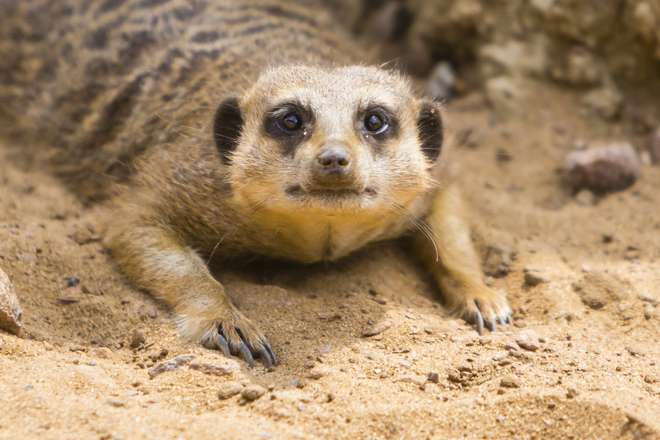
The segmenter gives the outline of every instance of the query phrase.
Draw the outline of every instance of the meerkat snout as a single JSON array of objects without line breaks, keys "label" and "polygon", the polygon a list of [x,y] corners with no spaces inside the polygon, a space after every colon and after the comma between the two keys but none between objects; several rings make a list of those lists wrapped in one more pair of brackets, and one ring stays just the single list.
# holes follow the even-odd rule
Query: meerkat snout
[{"label": "meerkat snout", "polygon": [[332,142],[323,147],[316,157],[316,161],[314,165],[313,172],[314,178],[318,184],[323,184],[331,186],[344,183],[351,180],[351,176],[353,169],[351,155],[343,143],[339,142]]}]

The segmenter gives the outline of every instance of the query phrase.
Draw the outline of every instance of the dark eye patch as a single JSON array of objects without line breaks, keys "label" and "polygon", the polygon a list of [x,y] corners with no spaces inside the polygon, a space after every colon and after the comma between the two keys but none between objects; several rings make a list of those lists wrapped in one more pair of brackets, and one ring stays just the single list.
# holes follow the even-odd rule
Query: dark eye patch
[{"label": "dark eye patch", "polygon": [[314,121],[313,114],[309,109],[300,103],[292,102],[286,102],[275,106],[266,113],[264,120],[264,129],[267,135],[272,138],[279,141],[287,154],[292,154],[296,146],[306,138],[310,133],[312,125]]},{"label": "dark eye patch", "polygon": [[383,141],[393,138],[397,135],[398,122],[395,113],[388,108],[382,105],[376,105],[372,104],[365,107],[358,112],[358,126],[361,130],[368,141],[375,145]]}]

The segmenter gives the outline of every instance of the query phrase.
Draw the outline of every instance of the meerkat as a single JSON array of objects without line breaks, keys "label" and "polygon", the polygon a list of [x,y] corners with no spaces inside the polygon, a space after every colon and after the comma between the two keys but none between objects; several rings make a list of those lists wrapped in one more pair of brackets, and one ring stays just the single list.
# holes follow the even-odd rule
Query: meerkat
[{"label": "meerkat", "polygon": [[511,312],[506,297],[483,284],[480,264],[472,244],[459,192],[439,157],[445,155],[442,110],[438,103],[416,93],[409,79],[397,72],[362,64],[368,57],[317,2],[285,2],[277,0],[213,1],[148,0],[92,0],[84,2],[51,2],[35,0],[6,6],[6,34],[23,36],[13,42],[21,54],[0,62],[11,86],[0,92],[14,107],[0,113],[11,124],[10,137],[23,132],[33,145],[51,144],[45,159],[83,199],[107,199],[112,216],[104,243],[128,279],[169,305],[177,314],[180,333],[208,347],[240,356],[251,366],[256,355],[269,367],[277,364],[275,353],[258,327],[234,307],[206,264],[212,255],[238,259],[255,256],[288,260],[305,264],[339,259],[373,242],[407,236],[436,281],[449,311],[476,322],[480,334],[486,321],[492,330],[508,321]]}]

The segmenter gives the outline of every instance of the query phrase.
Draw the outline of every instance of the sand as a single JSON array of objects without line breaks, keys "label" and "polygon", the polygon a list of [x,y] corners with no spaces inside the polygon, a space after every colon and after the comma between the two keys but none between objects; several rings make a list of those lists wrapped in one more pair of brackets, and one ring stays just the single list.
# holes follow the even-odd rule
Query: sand
[{"label": "sand", "polygon": [[[483,259],[493,246],[512,251],[508,275],[486,279],[495,289],[505,289],[515,314],[510,329],[478,336],[474,327],[444,311],[435,287],[405,243],[378,244],[334,264],[307,266],[257,263],[218,268],[217,275],[236,305],[266,333],[281,365],[269,372],[259,362],[252,370],[236,358],[230,359],[178,337],[174,317],[164,306],[126,282],[101,244],[105,213],[102,206],[84,206],[55,179],[38,170],[22,169],[0,158],[0,267],[10,276],[23,308],[23,337],[0,333],[0,439],[285,439],[294,438],[363,439],[660,439],[660,167],[643,166],[640,180],[629,189],[580,204],[561,184],[559,169],[577,140],[643,142],[622,122],[607,123],[583,114],[574,93],[543,85],[525,119],[507,119],[490,111],[478,91],[448,104],[449,126],[461,140],[455,164],[470,208],[475,243]],[[148,370],[158,363],[189,354],[196,356],[192,363],[216,365],[226,375],[211,375],[187,366],[150,378]],[[262,397],[249,403],[239,395],[220,401],[217,391],[231,383],[240,388],[257,384],[267,389]],[[547,281],[534,286],[525,283],[525,270],[537,273]],[[526,349],[516,344],[521,332],[540,341]],[[135,329],[144,333],[144,342],[134,350],[129,346]],[[386,329],[373,337],[362,337],[374,324]]]}]

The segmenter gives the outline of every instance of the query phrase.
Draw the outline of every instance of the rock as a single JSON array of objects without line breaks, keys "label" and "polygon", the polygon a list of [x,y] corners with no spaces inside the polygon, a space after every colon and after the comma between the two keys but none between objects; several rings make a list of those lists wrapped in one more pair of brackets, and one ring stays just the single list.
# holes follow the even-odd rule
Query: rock
[{"label": "rock", "polygon": [[509,351],[520,351],[520,346],[515,342],[514,342],[508,341],[510,342],[506,342],[504,348]]},{"label": "rock", "polygon": [[566,57],[564,65],[554,67],[551,71],[551,75],[554,79],[568,84],[575,87],[591,87],[600,85],[606,72],[603,66],[599,63],[591,52],[581,47],[577,47],[570,50]]},{"label": "rock", "polygon": [[99,358],[104,359],[112,359],[114,356],[112,352],[109,348],[105,347],[101,347],[97,348],[94,348],[89,350],[88,355],[91,357]]},{"label": "rock", "polygon": [[593,272],[585,275],[582,281],[573,283],[573,290],[577,292],[580,298],[585,305],[592,309],[597,310],[601,309],[610,303],[624,301],[628,296],[627,289],[620,280],[603,273]]},{"label": "rock", "polygon": [[658,31],[660,23],[656,17],[660,18],[660,10],[656,9],[655,14],[652,4],[646,1],[641,1],[634,6],[633,17],[635,19],[636,29],[637,33],[647,42],[653,43],[657,38],[659,34]]},{"label": "rock", "polygon": [[76,230],[71,236],[76,243],[82,246],[83,245],[90,243],[92,240],[92,236],[90,232],[87,228],[83,227],[81,227],[77,229]]},{"label": "rock", "polygon": [[253,384],[254,385],[249,385],[244,388],[241,395],[245,400],[250,401],[254,401],[258,399],[263,396],[266,392],[265,388],[259,385]]},{"label": "rock", "polygon": [[593,192],[588,189],[581,189],[575,196],[575,200],[579,205],[586,206],[594,206],[596,203],[596,198]]},{"label": "rock", "polygon": [[621,143],[594,147],[582,152],[573,152],[568,155],[563,176],[564,182],[576,192],[585,188],[599,194],[622,190],[630,186],[640,177],[640,163],[638,155],[630,143],[623,142]]},{"label": "rock", "polygon": [[439,374],[436,372],[430,372],[427,377],[427,381],[438,384],[437,383],[439,382]]},{"label": "rock", "polygon": [[153,307],[149,307],[146,311],[146,313],[148,317],[153,319],[157,317],[157,310]]},{"label": "rock", "polygon": [[450,63],[446,61],[442,61],[435,65],[427,81],[426,86],[427,92],[438,101],[442,101],[450,99],[453,94],[457,79],[456,74]]},{"label": "rock", "polygon": [[531,330],[526,330],[519,332],[516,336],[516,343],[521,347],[527,350],[534,351],[538,350],[540,348],[540,344],[538,336],[535,331]]},{"label": "rock", "polygon": [[223,376],[230,375],[238,368],[238,364],[236,364],[236,368],[227,367],[223,367],[211,364],[205,363],[190,363],[189,368],[193,370],[199,371],[205,374],[217,376]]},{"label": "rock", "polygon": [[309,378],[316,380],[331,374],[335,372],[332,368],[322,364],[315,367],[311,369],[308,375]]},{"label": "rock", "polygon": [[484,267],[484,272],[488,275],[496,278],[500,278],[508,274],[511,263],[513,253],[509,248],[498,243],[490,245],[487,252]]},{"label": "rock", "polygon": [[566,396],[569,399],[571,399],[575,397],[579,394],[577,390],[574,388],[568,388]]},{"label": "rock", "polygon": [[8,276],[0,269],[0,329],[12,334],[20,336],[22,329],[22,322],[21,324],[22,312],[17,297]]},{"label": "rock", "polygon": [[510,40],[503,44],[488,44],[481,47],[479,51],[479,55],[483,77],[488,78],[499,75],[504,75],[519,76],[517,75],[540,77],[544,75],[546,70],[547,58],[544,45],[539,41],[535,41],[528,43],[515,40]]},{"label": "rock", "polygon": [[550,281],[549,277],[539,272],[533,271],[527,271],[524,276],[525,283],[531,286],[536,286],[543,283],[549,283]]},{"label": "rock", "polygon": [[496,112],[502,115],[524,118],[527,113],[526,102],[527,94],[526,90],[519,81],[514,82],[512,79],[506,76],[499,76],[487,80],[485,85],[486,97],[488,103]]},{"label": "rock", "polygon": [[619,117],[623,101],[623,95],[613,86],[611,87],[605,87],[590,92],[584,97],[583,102],[584,107],[596,113],[597,115],[606,120],[612,120]]},{"label": "rock", "polygon": [[660,382],[660,378],[659,376],[647,374],[647,375],[644,376],[644,382],[650,384],[657,383],[655,382]]},{"label": "rock", "polygon": [[460,372],[471,372],[472,370],[472,366],[469,362],[463,361],[455,366],[456,370],[457,370]]},{"label": "rock", "polygon": [[156,352],[149,354],[149,359],[151,359],[154,363],[162,360],[167,357],[169,353],[168,349],[167,349],[163,347],[161,349]]},{"label": "rock", "polygon": [[393,325],[390,321],[380,321],[369,328],[363,332],[363,337],[367,337],[374,336],[380,334],[388,329]]},{"label": "rock", "polygon": [[118,399],[111,398],[107,400],[107,403],[115,407],[121,407],[125,406],[125,402],[122,401]]},{"label": "rock", "polygon": [[143,331],[134,328],[131,339],[130,346],[132,349],[136,349],[140,347],[141,345],[145,343],[146,339]]},{"label": "rock", "polygon": [[238,394],[243,390],[243,386],[241,384],[234,382],[228,382],[220,385],[218,392],[218,396],[220,400],[225,400],[230,398]]},{"label": "rock", "polygon": [[644,357],[646,354],[646,349],[643,345],[636,343],[632,343],[627,346],[626,345],[626,350],[633,356],[640,357]]},{"label": "rock", "polygon": [[464,380],[460,372],[456,370],[452,369],[451,369],[447,372],[447,376],[450,381],[460,383],[464,381]]},{"label": "rock", "polygon": [[500,384],[500,386],[507,388],[517,388],[521,387],[520,380],[516,375],[512,374],[505,376],[501,379]]},{"label": "rock", "polygon": [[191,354],[192,355],[184,355],[161,363],[148,370],[148,373],[151,379],[162,373],[170,371],[175,371],[179,370],[184,366],[189,364],[196,356]]},{"label": "rock", "polygon": [[649,147],[649,151],[651,156],[652,162],[655,165],[660,165],[660,126],[653,136]]}]

